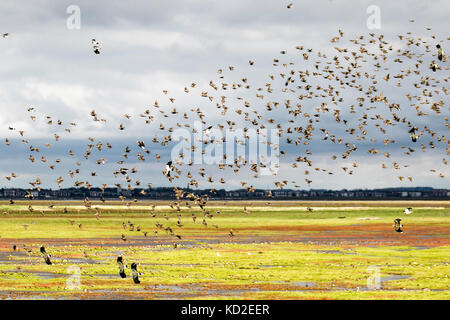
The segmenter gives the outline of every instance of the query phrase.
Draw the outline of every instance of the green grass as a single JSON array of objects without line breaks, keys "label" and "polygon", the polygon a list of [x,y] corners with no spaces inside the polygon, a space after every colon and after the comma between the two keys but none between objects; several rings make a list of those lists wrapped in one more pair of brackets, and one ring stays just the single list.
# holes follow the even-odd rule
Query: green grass
[{"label": "green grass", "polygon": [[[259,206],[247,207],[249,214],[244,216],[242,206],[221,206],[207,207],[214,218],[206,218],[209,227],[202,226],[202,213],[196,209],[181,208],[183,228],[176,227],[178,212],[166,206],[156,207],[157,218],[150,217],[150,208],[136,208],[128,209],[118,206],[100,210],[100,220],[96,219],[92,212],[68,206],[69,213],[62,213],[63,206],[57,206],[51,211],[28,213],[27,205],[3,206],[0,210],[5,212],[0,218],[0,289],[2,298],[11,295],[25,298],[33,293],[42,298],[91,298],[98,295],[129,296],[146,299],[170,298],[257,299],[449,299],[450,281],[450,256],[449,243],[450,211],[445,204],[441,207],[426,206],[414,208],[414,213],[409,216],[403,215],[403,207],[384,206],[360,208],[314,207],[313,212],[307,212],[304,206],[277,206],[273,202],[270,207]],[[126,263],[137,262],[141,274],[141,285],[134,285],[130,278],[120,279],[115,259],[121,253]],[[381,278],[397,275],[403,277],[383,282],[380,290],[366,290],[371,267],[378,267]],[[66,282],[73,264],[81,269],[81,287],[74,291],[67,291]],[[156,221],[170,227],[184,238],[180,241],[159,230],[158,237],[153,234]],[[54,265],[46,265],[37,252],[42,243],[52,255]],[[392,224],[395,217],[402,217],[406,232],[400,236],[393,231]],[[123,229],[122,222],[131,221],[149,234],[147,239],[139,232]],[[25,253],[21,246],[25,242],[33,253]],[[12,244],[19,245],[19,254],[11,251]],[[125,243],[119,239],[123,232],[130,239]],[[236,237],[228,237],[229,229],[234,229]],[[340,237],[353,237],[347,241],[335,241]],[[44,205],[33,207],[38,211],[49,207]],[[191,213],[197,215],[197,223],[192,222]],[[298,241],[303,235],[313,240]],[[370,243],[358,242],[369,237]],[[135,242],[149,240],[149,245]],[[178,249],[172,246],[177,241]],[[69,220],[76,220],[73,226]],[[371,220],[360,220],[367,217]]]}]

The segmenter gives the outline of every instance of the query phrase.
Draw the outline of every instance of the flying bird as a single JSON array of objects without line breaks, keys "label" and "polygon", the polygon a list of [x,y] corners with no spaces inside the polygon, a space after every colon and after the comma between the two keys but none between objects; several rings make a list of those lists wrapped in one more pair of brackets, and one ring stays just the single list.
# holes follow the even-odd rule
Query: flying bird
[{"label": "flying bird", "polygon": [[117,263],[119,267],[119,274],[121,277],[122,278],[126,278],[126,274],[124,268],[123,260],[122,256],[118,256],[117,259]]},{"label": "flying bird", "polygon": [[438,50],[438,60],[441,61],[443,60],[443,57],[445,57],[444,51],[443,50],[439,44],[437,44],[436,47]]},{"label": "flying bird", "polygon": [[168,161],[166,164],[165,168],[164,173],[166,176],[166,177],[170,177],[171,175],[171,173],[174,169],[173,163],[172,161]]},{"label": "flying bird", "polygon": [[92,39],[91,42],[93,46],[93,49],[94,53],[98,55],[99,53],[100,55],[100,48],[99,43],[96,39]]},{"label": "flying bird", "polygon": [[47,265],[51,265],[52,263],[50,259],[51,255],[47,253],[44,246],[41,246],[40,249],[41,254],[45,261]]},{"label": "flying bird", "polygon": [[139,284],[140,282],[139,278],[139,274],[137,270],[137,266],[136,263],[133,262],[131,265],[132,275],[133,280],[135,284]]},{"label": "flying bird", "polygon": [[394,229],[396,232],[403,233],[402,227],[403,229],[403,224],[401,224],[402,219],[401,218],[398,218],[394,219]]}]

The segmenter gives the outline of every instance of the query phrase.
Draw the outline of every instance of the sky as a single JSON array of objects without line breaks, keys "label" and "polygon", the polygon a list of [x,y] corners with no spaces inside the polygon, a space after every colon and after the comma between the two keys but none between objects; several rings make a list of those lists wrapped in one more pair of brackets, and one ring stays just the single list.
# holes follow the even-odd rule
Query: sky
[{"label": "sky", "polygon": [[[450,1],[346,1],[342,0],[290,1],[233,0],[227,1],[176,0],[172,1],[73,1],[0,1],[0,33],[9,33],[8,38],[0,38],[0,137],[0,187],[26,187],[39,176],[43,187],[56,188],[56,180],[60,175],[64,180],[62,187],[72,187],[75,180],[87,181],[94,186],[118,183],[127,186],[123,178],[115,178],[111,171],[123,166],[138,169],[132,179],[157,186],[173,186],[161,172],[170,157],[172,144],[168,147],[149,143],[154,136],[161,137],[169,133],[159,129],[161,121],[167,129],[179,123],[194,124],[195,117],[182,121],[182,113],[199,108],[206,116],[208,123],[214,124],[235,121],[239,129],[247,126],[240,116],[231,111],[224,118],[216,106],[217,101],[210,102],[199,94],[206,91],[219,97],[223,92],[215,93],[209,82],[222,83],[217,70],[222,69],[228,83],[237,82],[245,76],[252,89],[226,93],[231,109],[247,100],[265,116],[274,118],[285,127],[305,124],[304,120],[296,119],[294,124],[288,124],[289,115],[280,109],[275,114],[265,112],[265,105],[255,96],[268,80],[268,75],[287,71],[280,65],[274,67],[274,58],[295,61],[295,69],[313,69],[313,57],[305,62],[294,48],[301,45],[332,57],[336,53],[330,40],[344,31],[344,39],[337,46],[351,46],[348,40],[363,34],[367,39],[370,33],[383,34],[386,41],[401,48],[397,35],[411,33],[434,44],[448,45]],[[312,188],[340,189],[429,186],[437,188],[448,188],[449,167],[442,162],[448,158],[448,146],[445,141],[424,152],[410,141],[405,124],[392,128],[389,136],[398,142],[384,146],[381,137],[375,130],[369,131],[369,137],[379,141],[380,154],[374,156],[366,153],[372,146],[367,141],[358,141],[358,151],[347,159],[332,161],[331,156],[346,151],[344,147],[321,141],[319,127],[344,134],[333,118],[323,118],[310,145],[297,147],[280,138],[281,148],[287,155],[280,157],[280,167],[276,174],[253,178],[253,172],[244,167],[239,173],[203,164],[186,167],[182,171],[197,172],[203,166],[214,182],[199,177],[200,188],[239,189],[243,180],[258,188],[274,188],[274,181],[289,180],[287,188],[307,189]],[[426,125],[444,137],[448,132],[443,119],[449,115],[448,105],[443,106],[439,115],[431,112],[429,117],[419,118],[407,108],[409,104],[405,97],[413,82],[406,80],[401,89],[386,84],[382,92],[403,107],[399,115],[413,119],[420,128]],[[138,151],[136,140],[145,140],[151,153],[143,163],[134,156]],[[100,141],[114,146],[111,150],[93,150],[88,160],[82,157],[89,143],[96,144]],[[291,167],[297,157],[306,155],[306,149],[312,152],[313,167]],[[284,84],[279,78],[272,83],[274,90],[272,100],[283,103],[287,96],[280,92]],[[370,29],[368,23],[374,5],[379,9],[379,29]],[[166,118],[153,106],[156,100],[168,114],[175,106],[180,114]],[[156,119],[150,125],[145,125],[141,114],[149,108]],[[343,92],[346,106],[356,104],[356,92]],[[304,104],[304,111],[312,114],[320,102],[318,98]],[[133,150],[124,165],[117,164],[127,145]],[[101,55],[94,54],[90,39],[97,39],[101,48]],[[81,161],[80,174],[72,180],[67,173],[77,168],[76,161]],[[108,122],[94,122],[89,113],[93,110]],[[435,77],[442,79],[449,76],[444,62],[443,67]],[[447,96],[442,94],[429,100],[449,102]],[[437,56],[432,52],[424,58],[426,65]],[[406,166],[399,171],[391,167],[393,161]],[[399,176],[414,176],[413,182],[398,180]],[[185,176],[174,183],[184,187],[188,180]],[[408,156],[402,147],[413,147],[417,150]],[[61,160],[52,171],[47,165],[56,159]],[[106,165],[98,166],[95,162],[100,158],[107,158]],[[351,124],[358,117],[343,112]],[[30,144],[40,149],[39,153],[29,151]],[[18,177],[10,181],[6,179],[13,171]],[[31,153],[38,159],[33,164],[28,159]],[[335,174],[313,170],[324,167]],[[348,167],[354,174],[346,174],[341,167]],[[43,154],[49,160],[45,163],[39,160]],[[383,157],[384,151],[393,155],[388,159]],[[61,135],[60,141],[55,141],[54,133]],[[53,123],[49,126],[47,116],[52,116]],[[11,147],[4,144],[5,139],[11,140]],[[388,169],[380,168],[383,161],[388,165]],[[68,149],[72,149],[76,156],[69,156]],[[155,154],[161,155],[161,162],[156,161]],[[305,182],[305,177],[313,181],[309,186]],[[288,96],[293,102],[298,93]],[[441,81],[441,87],[447,87],[447,82]],[[117,130],[122,123],[126,130]],[[227,183],[218,183],[222,176]],[[183,92],[187,86],[192,94]],[[18,134],[19,129],[24,131],[23,137]],[[359,167],[351,168],[355,160]],[[128,113],[132,119],[123,118]],[[172,104],[169,97],[176,98]],[[285,7],[292,2],[292,8]]]}]

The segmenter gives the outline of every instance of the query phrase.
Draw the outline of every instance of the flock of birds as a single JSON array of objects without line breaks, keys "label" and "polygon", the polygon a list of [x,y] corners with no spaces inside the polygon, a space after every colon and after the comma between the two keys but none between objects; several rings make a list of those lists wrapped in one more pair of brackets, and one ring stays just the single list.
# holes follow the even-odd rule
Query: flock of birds
[{"label": "flock of birds", "polygon": [[[421,118],[432,115],[444,120],[444,126],[448,129],[448,116],[442,117],[445,107],[442,95],[447,96],[448,75],[443,75],[448,68],[444,64],[447,58],[442,47],[443,40],[437,41],[434,35],[428,36],[430,40],[414,36],[409,32],[405,35],[398,35],[398,41],[392,45],[381,35],[370,34],[351,39],[348,47],[343,44],[344,32],[340,30],[331,40],[330,54],[299,45],[295,47],[295,58],[288,58],[287,50],[280,51],[280,56],[273,58],[273,72],[267,75],[267,83],[255,88],[246,75],[238,81],[225,79],[228,74],[233,79],[234,66],[218,69],[218,79],[209,81],[208,88],[197,91],[197,83],[192,83],[184,87],[184,94],[194,94],[213,106],[216,115],[223,116],[223,122],[215,120],[208,123],[206,113],[200,108],[177,110],[174,97],[170,96],[168,90],[163,90],[168,108],[156,100],[152,106],[139,114],[145,124],[160,130],[164,137],[155,135],[151,142],[165,147],[170,146],[172,141],[171,133],[177,128],[189,128],[196,133],[191,124],[197,119],[207,126],[203,133],[202,145],[224,145],[225,138],[217,139],[210,135],[212,129],[235,129],[242,126],[244,134],[241,142],[246,143],[248,128],[255,128],[258,133],[269,127],[275,127],[284,144],[266,144],[279,151],[279,157],[287,157],[287,152],[280,148],[285,144],[300,148],[291,166],[293,170],[305,164],[305,182],[308,187],[313,181],[308,177],[312,171],[329,175],[335,174],[330,169],[314,166],[308,146],[318,134],[320,141],[315,138],[314,143],[332,144],[346,146],[342,154],[333,154],[331,160],[341,159],[346,161],[360,148],[356,143],[361,142],[369,155],[382,154],[378,148],[366,146],[381,141],[386,146],[394,144],[405,135],[424,152],[441,144],[445,145],[446,154],[450,154],[449,145],[446,137],[437,133],[432,127],[437,122],[424,123]],[[208,226],[207,219],[220,212],[213,213],[208,210],[207,203],[211,196],[180,189],[175,184],[184,174],[190,187],[198,188],[202,178],[209,183],[227,183],[223,177],[215,178],[220,171],[230,168],[236,176],[245,167],[249,167],[254,178],[259,178],[260,169],[265,167],[263,159],[258,163],[250,163],[239,155],[229,165],[225,154],[221,163],[208,175],[205,167],[200,169],[197,175],[188,168],[193,165],[192,161],[184,164],[185,151],[181,151],[177,158],[166,162],[165,166],[161,166],[162,173],[173,186],[176,200],[169,205],[178,213],[177,227],[182,227],[181,207],[199,207],[203,215],[203,225]],[[132,156],[133,148],[128,145],[123,149],[122,158],[116,163],[119,167],[112,172],[115,178],[124,179],[124,183],[115,183],[116,187],[132,190],[145,184],[132,176],[139,172],[135,167],[128,167],[126,163]],[[76,160],[76,167],[68,171],[68,175],[76,187],[85,187],[89,189],[94,186],[80,177],[83,157],[87,162],[96,149],[101,152],[114,146],[90,136],[86,151]],[[52,172],[63,161],[57,158],[52,162],[40,148],[32,145],[24,130],[9,126],[10,131],[19,133],[22,142],[29,146],[29,161],[46,163]],[[408,87],[400,93],[407,98],[408,104],[398,103],[383,93],[383,84],[393,90],[403,85]],[[150,144],[138,139],[135,146],[139,150],[135,155],[138,161],[147,161],[152,152]],[[298,181],[285,179],[274,181],[275,188],[282,189],[291,184],[298,188],[302,187]],[[39,176],[29,182],[31,187],[25,198],[33,199],[33,190],[39,191],[42,183]],[[156,222],[155,226],[180,240],[182,238],[169,226]],[[83,203],[99,220],[101,209],[93,206],[90,199],[86,198]],[[62,128],[64,122],[49,115],[44,116],[48,125]],[[92,121],[105,124],[109,121],[92,109],[90,116]],[[356,160],[350,165],[341,166],[344,173],[352,175],[359,165]],[[124,259],[120,255],[117,259],[120,277],[126,278]],[[406,145],[400,147],[408,157],[418,150],[415,146]],[[94,55],[101,55],[100,43],[95,39],[91,40]],[[139,283],[137,264],[131,263],[133,282]],[[125,122],[133,117],[126,113],[117,129],[122,131],[127,129]],[[396,218],[394,222],[394,231],[403,232],[402,218]],[[50,256],[42,246],[40,252],[46,263],[51,264]],[[37,120],[36,107],[28,107],[31,121]],[[120,200],[128,206],[139,200],[120,196]],[[254,186],[245,181],[241,181],[241,186],[251,192],[255,191]],[[97,165],[102,166],[108,161],[106,155],[94,160]],[[393,161],[392,166],[396,171],[410,166]],[[275,92],[287,96],[283,101],[276,101],[272,98]],[[170,127],[161,120],[168,119],[178,121],[175,127]],[[398,175],[399,181],[413,181],[413,176]],[[398,138],[388,130],[397,126],[406,128],[397,131]],[[64,131],[68,135],[78,123],[72,122]],[[13,172],[5,178],[12,182],[19,176]],[[245,125],[232,120],[229,112],[240,118]],[[61,140],[63,133],[59,132],[54,134],[55,143]],[[66,178],[60,176],[55,179],[59,188]],[[444,174],[435,169],[429,170],[444,179]],[[76,159],[77,155],[69,148],[68,155]],[[152,217],[157,218],[154,205],[150,211]],[[257,63],[249,59],[248,64],[251,69]],[[10,147],[13,142],[6,137],[5,144]],[[412,208],[406,208],[404,214],[412,214]],[[384,157],[390,160],[391,154],[384,151]],[[103,191],[109,184],[103,183],[99,189]],[[160,163],[161,155],[154,154],[155,159]],[[389,166],[383,161],[379,164],[385,169]],[[285,120],[275,120],[281,113]],[[197,216],[192,212],[192,221],[196,222]],[[128,227],[134,229],[134,225],[129,220]],[[273,194],[269,190],[266,197],[271,198]],[[51,150],[51,142],[44,145]],[[236,236],[231,229],[228,236]],[[89,175],[94,177],[98,174],[93,171]],[[123,233],[120,239],[128,241]],[[213,187],[209,194],[214,195],[215,191]],[[237,94],[235,101],[228,101]],[[146,190],[142,189],[141,194],[145,196]],[[196,147],[192,146],[190,152],[194,152]],[[244,208],[243,213],[248,214],[248,209]],[[255,98],[257,103],[248,102]],[[29,205],[30,213],[35,210]],[[100,199],[104,204],[105,200],[101,195]],[[441,161],[447,165],[445,157]],[[10,35],[5,33],[3,39]],[[147,183],[149,189],[153,184]]]},{"label": "flock of birds", "polygon": [[[119,268],[119,275],[122,279],[127,277],[125,270],[128,266],[123,262],[123,258],[122,256],[118,256],[116,261]],[[47,252],[45,246],[41,246],[39,250],[41,256],[44,260],[47,265],[51,265],[53,264],[51,260],[52,256],[51,254]],[[137,263],[134,262],[130,264],[130,270],[131,268],[133,282],[136,284],[140,283],[139,277],[140,273],[137,270]],[[31,254],[32,253],[32,249],[24,245],[24,250]],[[18,249],[17,245],[13,245],[13,251],[18,251]]]},{"label": "flock of birds", "polygon": [[[119,270],[119,276],[124,279],[127,277],[125,270],[129,265],[124,264],[123,256],[119,255],[116,260]],[[140,284],[139,276],[140,274],[137,270],[137,262],[132,262],[130,266],[133,282],[136,284]],[[52,265],[51,258],[52,256],[46,250],[44,246],[40,246],[40,254],[44,260],[47,265]],[[401,218],[395,218],[393,227],[395,231],[399,233],[403,233],[403,226]],[[404,209],[404,214],[408,215],[413,213],[413,208],[409,207]],[[128,221],[128,225],[131,231],[135,230],[134,229],[134,224]],[[29,253],[32,253],[32,249],[24,245],[24,249]],[[234,233],[231,228],[228,236],[233,237]],[[17,245],[13,245],[13,251],[17,251],[18,249]],[[122,234],[122,240],[126,242],[126,237]],[[313,208],[308,208],[311,213]],[[127,225],[123,222],[124,229]],[[140,227],[137,227],[137,231],[140,231]],[[173,248],[177,247],[176,242]],[[146,232],[144,236],[147,236]]]},{"label": "flock of birds", "polygon": [[[274,67],[282,64],[286,71],[279,74],[284,86],[281,91],[285,93],[300,93],[297,103],[288,98],[284,102],[265,100],[264,90],[268,96],[276,90],[271,85],[281,85],[267,82],[264,88],[257,88],[256,97],[263,101],[255,107],[241,97],[237,97],[238,103],[244,103],[234,111],[251,126],[244,126],[243,143],[248,137],[246,133],[253,126],[258,132],[272,125],[277,129],[279,138],[285,136],[285,145],[305,146],[306,150],[300,150],[291,166],[294,170],[302,163],[309,167],[304,171],[306,185],[310,186],[312,182],[308,177],[311,170],[331,175],[335,174],[330,169],[314,166],[311,158],[312,152],[307,148],[322,117],[329,116],[339,125],[343,126],[344,134],[349,135],[349,141],[345,141],[345,136],[334,134],[329,127],[319,127],[322,142],[346,146],[346,150],[340,155],[332,154],[332,161],[340,158],[346,160],[359,149],[353,139],[378,144],[378,139],[368,137],[369,130],[379,130],[385,137],[381,139],[385,146],[397,143],[389,133],[388,128],[406,123],[411,141],[418,144],[428,134],[431,139],[420,143],[420,150],[435,149],[437,143],[445,144],[447,155],[450,151],[447,138],[438,134],[426,123],[422,128],[398,114],[403,107],[398,103],[392,102],[375,86],[379,81],[375,73],[385,70],[384,81],[389,82],[392,77],[383,63],[392,56],[393,47],[386,42],[381,34],[377,39],[372,33],[368,43],[363,43],[363,36],[350,41],[360,46],[353,50],[335,46],[338,53],[350,53],[343,56],[343,62],[337,55],[330,59],[319,51],[316,55],[320,59],[309,64],[314,70],[295,70],[293,61],[281,62],[279,58],[274,58]],[[448,94],[447,88],[440,83],[448,81],[448,77],[439,80],[419,69],[426,57],[424,53],[414,53],[413,47],[425,46],[427,53],[431,48],[424,40],[399,35],[399,39],[405,39],[407,48],[398,50],[394,62],[404,64],[402,58],[411,60],[415,67],[403,70],[392,76],[400,87],[403,79],[417,75],[420,79],[410,85],[420,90],[416,94],[406,93],[410,106],[405,108],[407,112],[416,111],[419,118],[430,114],[421,107],[428,107],[439,116],[444,105],[443,100],[433,102],[433,95]],[[156,100],[153,110],[148,109],[139,115],[145,119],[145,124],[151,125],[155,122],[158,112],[165,118],[175,118],[179,113],[175,106],[166,113]],[[202,143],[222,145],[226,142],[225,138],[215,139],[208,134],[212,128],[225,129],[236,129],[236,122],[225,117],[225,123],[216,123],[204,129]],[[28,158],[32,162],[48,163],[48,167],[53,171],[62,160],[56,158],[53,163],[43,154],[41,149],[30,144],[30,140],[23,138],[22,142],[28,144],[31,153]],[[171,183],[183,173],[176,165],[181,165],[185,155],[183,150],[177,158],[167,162],[164,173]],[[242,78],[241,83],[215,83],[211,80],[208,85],[216,91],[251,89],[247,78]],[[197,116],[203,124],[207,124],[204,112],[199,108],[182,113],[185,123],[176,122],[179,128],[190,128],[190,122]],[[237,175],[241,168],[249,165],[248,161],[240,156],[234,159],[231,165],[223,154],[223,160],[218,166],[219,171],[230,167]],[[215,97],[202,90],[201,95],[215,104],[224,117],[230,109],[225,95]],[[131,174],[137,173],[136,168],[121,167],[113,172],[114,177],[124,176],[129,190],[133,189]],[[283,103],[290,118],[284,125],[265,115],[261,109],[278,114]],[[161,122],[158,129],[169,132],[162,139],[155,135],[151,142],[169,147],[172,137],[173,127],[168,128]],[[90,136],[88,146],[83,156],[87,161],[95,149],[102,151],[106,144]],[[344,108],[339,108],[344,102],[345,90],[365,93],[355,99],[356,103]],[[144,162],[151,152],[143,140],[137,140],[137,146],[142,151],[135,154],[138,160]],[[325,100],[307,112],[302,102],[316,98]],[[261,158],[260,163],[249,163],[254,178],[258,178],[259,169],[266,166]],[[273,181],[276,188],[284,188],[290,183],[297,188],[302,186],[296,181]],[[374,60],[374,75],[359,69],[370,59]],[[356,160],[350,165],[340,167],[346,174],[352,175],[359,165]],[[297,46],[300,55],[307,63],[313,50]],[[62,126],[63,122],[48,115],[44,117],[48,125]],[[190,186],[198,187],[200,183],[191,172],[186,171]],[[80,174],[81,161],[76,161],[77,167],[67,173],[71,179]],[[358,107],[363,114],[357,119],[344,119],[343,113],[356,114]],[[123,160],[116,162],[123,165],[133,149],[126,145],[123,155]],[[93,121],[108,122],[93,109],[90,114]],[[439,61],[446,62],[446,55],[438,43],[437,57]],[[93,187],[88,181],[77,180],[73,183],[77,187]],[[381,54],[371,53],[365,48],[367,44],[379,47]],[[278,149],[281,156],[287,156],[281,144],[275,145],[267,142],[274,150]],[[396,171],[411,166],[393,161],[392,166]],[[35,181],[29,181],[31,187],[39,190],[42,181],[37,177]],[[101,54],[98,40],[92,39],[94,54]],[[403,145],[405,155],[412,155],[418,149]],[[371,115],[368,111],[380,109],[376,106],[378,102],[385,105],[386,109]],[[443,69],[432,60],[430,68],[433,72]],[[372,147],[366,151],[371,155],[381,154],[379,149]],[[22,138],[26,132],[9,125],[9,130],[18,132]],[[241,181],[241,186],[251,191],[255,189],[245,181]],[[398,175],[398,179],[413,181],[413,176]],[[103,157],[96,160],[96,165],[104,165],[107,159]],[[340,37],[334,37],[331,41],[336,44],[343,36],[343,32],[339,30]],[[11,182],[18,176],[13,171],[6,179]],[[77,123],[73,122],[64,131],[69,134]],[[200,168],[198,175],[206,178],[206,168]],[[64,178],[59,176],[55,181],[60,188]],[[184,91],[189,94],[196,84],[192,83],[191,88],[185,87]],[[55,141],[60,141],[62,133],[54,133]],[[318,77],[328,85],[314,84]],[[215,183],[213,175],[207,177],[209,183]],[[71,148],[68,153],[72,158],[77,156]],[[383,152],[386,159],[392,158],[390,152]],[[121,122],[118,130],[126,130],[125,125]],[[444,126],[448,128],[448,117],[444,117]],[[373,128],[369,128],[369,121],[377,122]],[[383,160],[380,166],[385,169],[389,167]],[[141,186],[141,182],[136,178],[134,186]],[[220,79],[224,79],[223,70],[219,69]],[[219,184],[226,184],[225,179],[221,176]],[[30,118],[35,122],[38,116],[31,114]],[[5,143],[10,147],[11,141],[6,137]],[[155,158],[159,163],[161,156],[155,153]],[[27,109],[31,113],[36,111],[33,106]],[[368,87],[364,89],[363,82],[368,80]],[[98,174],[93,170],[90,174],[94,178]],[[112,144],[106,143],[107,149],[112,149]],[[131,115],[125,113],[124,118],[130,119]],[[275,75],[271,74],[269,78],[275,81]],[[174,103],[175,98],[169,98],[170,103]],[[444,178],[444,174],[439,171],[439,177]],[[52,144],[46,143],[46,147],[50,149]],[[389,110],[390,116],[382,115]],[[115,187],[123,188],[118,182]],[[430,169],[434,174],[439,170]],[[196,146],[192,146],[192,151],[196,151]],[[447,165],[445,157],[441,161]],[[284,49],[280,54],[287,54]],[[294,82],[301,82],[297,87]],[[235,67],[229,66],[231,72]],[[188,165],[193,165],[191,160]]]}]

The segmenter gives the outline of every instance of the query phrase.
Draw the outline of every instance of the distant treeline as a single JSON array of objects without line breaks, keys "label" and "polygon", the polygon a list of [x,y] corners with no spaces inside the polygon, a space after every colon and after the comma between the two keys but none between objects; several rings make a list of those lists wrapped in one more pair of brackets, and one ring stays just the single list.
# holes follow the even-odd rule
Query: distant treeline
[{"label": "distant treeline", "polygon": [[[307,190],[278,189],[274,190],[257,189],[250,191],[246,189],[230,190],[221,189],[212,191],[209,189],[197,190],[178,187],[184,191],[194,193],[197,195],[209,195],[210,199],[225,200],[251,200],[266,199],[289,200],[342,200],[347,199],[360,200],[409,199],[450,200],[450,189],[436,189],[428,187],[372,189],[336,190],[315,189]],[[20,189],[0,189],[0,198],[7,199],[24,199],[27,194],[31,193],[34,199],[59,199],[64,200],[89,198],[93,200],[102,198],[111,200],[123,196],[128,199],[138,198],[136,199],[163,200],[175,199],[174,188],[164,187],[159,188],[143,189],[136,188],[132,190],[116,188],[106,188],[102,190],[98,188],[69,188],[53,190],[49,189],[34,190]]]}]

